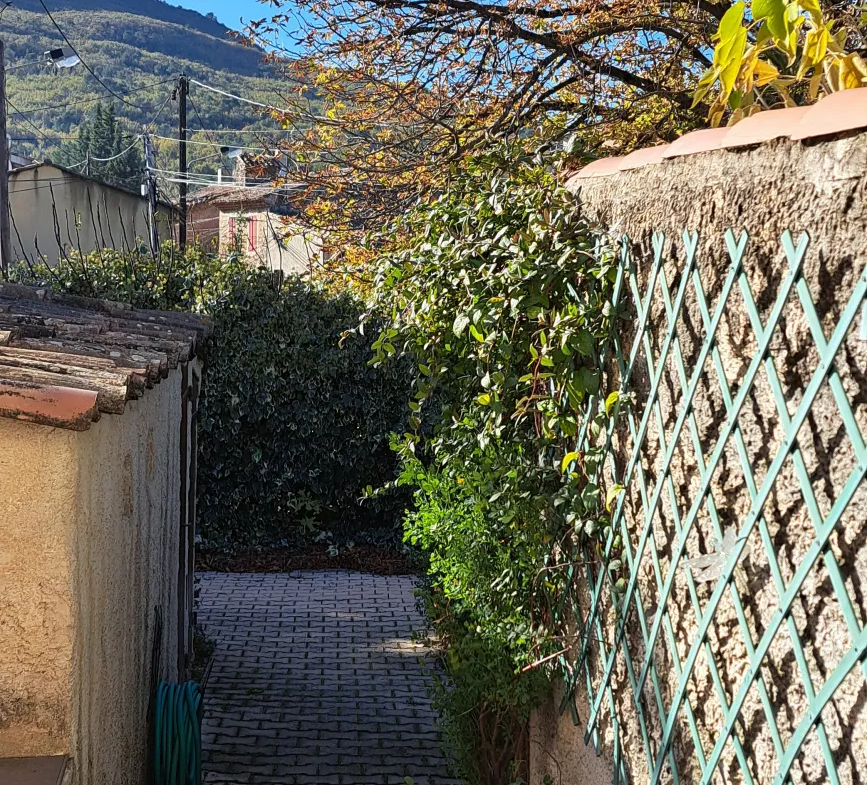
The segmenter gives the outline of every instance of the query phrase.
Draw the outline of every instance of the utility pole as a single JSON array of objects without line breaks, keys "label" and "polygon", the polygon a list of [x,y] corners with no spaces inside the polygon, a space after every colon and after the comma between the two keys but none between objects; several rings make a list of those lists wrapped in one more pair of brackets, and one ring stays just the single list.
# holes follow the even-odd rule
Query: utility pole
[{"label": "utility pole", "polygon": [[179,210],[180,214],[179,237],[180,248],[182,252],[186,249],[187,237],[187,140],[188,133],[187,124],[187,96],[189,88],[189,78],[183,74],[179,78],[176,92],[177,93],[179,114],[178,133],[179,144],[178,151],[180,179],[179,188]]},{"label": "utility pole", "polygon": [[0,39],[0,171],[0,215],[0,270],[5,279],[8,275],[8,270],[11,258],[10,224],[9,181],[9,142],[7,134],[6,99],[5,54],[5,43]]},{"label": "utility pole", "polygon": [[145,156],[146,174],[147,182],[146,182],[148,201],[148,211],[150,242],[151,254],[156,257],[159,250],[159,241],[156,223],[157,200],[156,195],[156,183],[153,172],[155,167],[155,161],[150,136],[147,132],[147,127],[142,137],[144,146]]}]

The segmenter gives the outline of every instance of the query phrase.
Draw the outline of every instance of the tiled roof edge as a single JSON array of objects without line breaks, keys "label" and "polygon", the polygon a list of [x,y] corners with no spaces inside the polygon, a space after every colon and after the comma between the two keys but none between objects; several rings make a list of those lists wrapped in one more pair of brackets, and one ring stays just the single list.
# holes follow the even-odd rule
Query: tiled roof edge
[{"label": "tiled roof edge", "polygon": [[717,150],[753,146],[778,138],[786,138],[796,141],[819,138],[867,128],[867,88],[857,88],[832,93],[812,106],[796,107],[759,112],[730,127],[701,129],[688,133],[669,144],[639,149],[625,156],[597,159],[570,175],[566,185],[585,179],[600,177],[659,164],[666,160]]}]

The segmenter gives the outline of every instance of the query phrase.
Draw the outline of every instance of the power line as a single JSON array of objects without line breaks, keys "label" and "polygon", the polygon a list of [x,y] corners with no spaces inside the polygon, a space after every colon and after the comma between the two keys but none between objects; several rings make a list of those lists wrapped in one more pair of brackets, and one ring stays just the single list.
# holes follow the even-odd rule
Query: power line
[{"label": "power line", "polygon": [[141,135],[137,135],[132,143],[125,149],[119,153],[109,158],[100,158],[92,157],[88,160],[95,162],[111,162],[121,157],[137,146],[141,138]]},{"label": "power line", "polygon": [[119,95],[103,81],[84,59],[69,39],[66,34],[54,18],[47,6],[44,0],[39,0],[40,4],[56,29],[75,55],[77,56],[84,67],[91,75],[106,91],[117,99],[130,106],[137,109],[142,110],[142,107],[131,102]]},{"label": "power line", "polygon": [[[51,111],[72,106],[95,103],[104,100],[102,96],[95,98],[85,99],[52,106],[46,106],[31,108],[23,110],[16,110],[16,114],[23,115],[36,113],[44,111]],[[166,79],[126,91],[120,91],[124,95],[129,95],[147,90],[153,87],[159,86],[174,81],[174,79]]]},{"label": "power line", "polygon": [[[231,149],[247,150],[264,152],[268,152],[276,148],[269,148],[245,146],[232,144]],[[187,140],[187,144],[203,146],[212,146],[216,143],[212,141],[205,142],[193,140]],[[178,141],[175,138],[157,135],[153,134],[154,138],[169,141]]]},{"label": "power line", "polygon": [[[36,133],[40,136],[49,141],[53,141],[51,137],[50,137],[28,118],[26,116],[22,118],[29,126],[33,128]],[[8,105],[14,112],[18,113],[17,109],[11,101],[7,97],[5,100]]]},{"label": "power line", "polygon": [[204,89],[233,99],[245,103],[279,113],[286,111],[273,106],[252,100],[223,90],[206,84],[190,78],[190,82]]},{"label": "power line", "polygon": [[194,128],[189,128],[189,133],[222,134],[257,134],[261,135],[283,133],[298,133],[297,129],[216,129]]}]

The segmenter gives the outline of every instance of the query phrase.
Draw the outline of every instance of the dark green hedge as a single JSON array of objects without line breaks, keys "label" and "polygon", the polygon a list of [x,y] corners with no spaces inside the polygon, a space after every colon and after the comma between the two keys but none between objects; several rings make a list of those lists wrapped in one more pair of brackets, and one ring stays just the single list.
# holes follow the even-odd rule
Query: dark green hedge
[{"label": "dark green hedge", "polygon": [[347,295],[334,297],[295,280],[277,292],[267,286],[234,289],[213,312],[216,340],[209,356],[200,415],[199,514],[203,539],[222,550],[238,545],[255,546],[283,543],[322,528],[339,533],[394,524],[404,505],[388,494],[358,503],[366,486],[381,485],[395,477],[396,457],[389,447],[389,433],[403,430],[408,386],[403,367],[373,369],[369,364],[371,340],[353,333],[340,342],[344,332],[358,326],[361,304]]},{"label": "dark green hedge", "polygon": [[161,262],[144,253],[129,254],[107,251],[63,262],[50,271],[40,265],[15,269],[14,279],[85,295],[129,302],[140,307],[208,312],[215,324],[214,340],[207,350],[199,419],[198,518],[203,544],[224,551],[295,543],[329,530],[336,540],[362,530],[397,527],[406,500],[393,491],[360,501],[366,486],[378,487],[396,476],[397,458],[389,448],[389,433],[405,431],[405,403],[409,394],[406,365],[371,368],[371,338],[346,332],[358,326],[363,305],[348,295],[331,296],[316,286],[292,278],[276,288],[270,273],[251,270],[235,259],[223,260],[192,249],[183,257],[166,248]]}]

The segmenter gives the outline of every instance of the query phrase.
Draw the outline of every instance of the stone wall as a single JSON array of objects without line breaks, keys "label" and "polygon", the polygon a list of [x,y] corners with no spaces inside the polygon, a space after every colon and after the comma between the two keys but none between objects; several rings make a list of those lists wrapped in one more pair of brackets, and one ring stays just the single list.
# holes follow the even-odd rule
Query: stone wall
[{"label": "stone wall", "polygon": [[[651,519],[648,546],[638,567],[637,592],[649,626],[665,613],[651,658],[660,680],[649,679],[639,698],[651,746],[647,756],[625,658],[639,673],[646,657],[645,634],[634,609],[611,678],[623,760],[631,782],[649,782],[665,717],[679,682],[677,670],[695,641],[701,615],[715,588],[714,582],[689,585],[687,567],[671,564],[681,525],[695,504],[699,510],[685,546],[688,558],[712,552],[715,528],[740,530],[752,507],[744,459],[759,487],[780,449],[787,450],[783,419],[775,402],[773,380],[763,365],[736,421],[743,443],[728,439],[704,501],[698,497],[702,467],[727,426],[726,404],[719,373],[734,397],[760,345],[747,314],[742,284],[748,285],[763,324],[767,321],[790,267],[779,240],[784,229],[810,234],[802,275],[825,336],[830,336],[867,263],[867,134],[852,134],[823,142],[772,141],[753,148],[707,152],[568,183],[591,217],[618,234],[628,234],[639,291],[646,292],[653,263],[652,232],[664,231],[662,275],[674,301],[686,259],[682,231],[699,231],[697,270],[709,310],[713,313],[730,267],[724,232],[750,232],[743,277],[734,287],[717,332],[718,363],[707,358],[691,408],[686,407],[682,374],[672,350],[665,359],[656,400],[649,395],[669,324],[659,284],[650,300],[648,360],[642,347],[629,386],[636,397],[631,412],[635,427],[649,414],[638,465],[624,498],[625,521],[633,550],[646,521],[646,505],[662,481],[658,506]],[[816,523],[827,514],[860,465],[830,385],[825,381],[776,481],[715,615],[691,675],[672,739],[672,756],[661,768],[661,782],[672,782],[671,766],[676,766],[682,783],[700,782],[700,756],[709,757],[723,727],[725,707],[751,674],[750,653],[773,621],[781,593],[813,545]],[[841,582],[851,599],[851,615],[861,630],[867,621],[867,489],[863,477],[829,541],[829,549],[810,571],[761,666],[765,694],[755,684],[748,693],[735,730],[742,749],[727,744],[711,782],[744,782],[744,762],[755,783],[772,783],[782,754],[770,730],[770,711],[784,748],[802,721],[810,725],[811,690],[803,685],[806,674],[817,693],[859,639],[838,599]],[[827,741],[840,783],[861,783],[867,775],[867,715],[864,674],[858,665],[850,671],[812,726],[790,772],[794,782],[831,782],[821,745]],[[822,360],[796,291],[791,292],[768,349],[791,417]],[[859,336],[860,316],[829,366],[852,410],[856,429],[867,436],[867,342]],[[673,337],[690,377],[707,332],[691,275]],[[583,736],[547,708],[533,719],[536,733],[551,749],[581,745]],[[619,424],[612,449],[621,474],[635,449],[626,418]],[[600,748],[610,758],[615,740],[608,698],[599,713]],[[625,353],[631,349],[637,326],[633,299],[627,294],[621,332]],[[563,756],[558,783],[586,782],[587,768]],[[605,663],[597,645],[591,645],[588,661],[592,684],[600,682]],[[602,608],[607,650],[617,622],[612,605]],[[663,605],[659,586],[675,570],[670,598]],[[669,474],[662,474],[664,453],[675,440]],[[616,367],[609,367],[607,386],[617,390],[620,380]],[[587,615],[590,597],[583,584],[580,614]],[[673,429],[685,407],[691,415],[678,433]],[[798,473],[801,460],[811,492],[806,494]],[[658,554],[658,573],[650,552]]]}]

